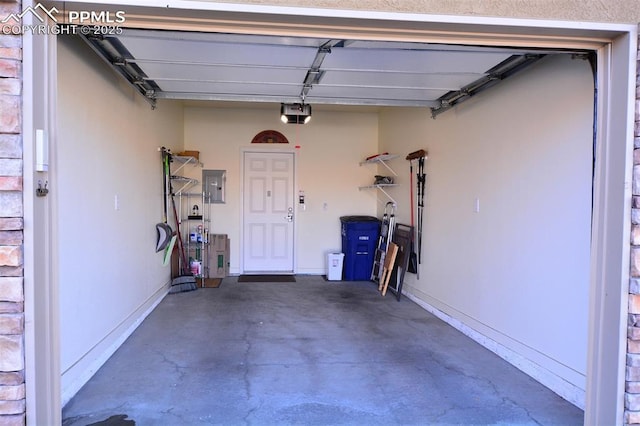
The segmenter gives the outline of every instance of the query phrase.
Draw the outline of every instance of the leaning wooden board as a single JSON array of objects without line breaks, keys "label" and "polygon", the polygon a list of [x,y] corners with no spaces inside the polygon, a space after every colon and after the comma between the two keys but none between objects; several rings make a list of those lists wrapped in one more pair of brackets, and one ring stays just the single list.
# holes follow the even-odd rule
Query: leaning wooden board
[{"label": "leaning wooden board", "polygon": [[405,272],[407,271],[411,250],[411,245],[414,233],[414,227],[412,226],[397,223],[395,231],[391,240],[398,246],[398,251],[395,264],[389,282],[388,289],[392,291],[396,296],[397,300],[400,301]]},{"label": "leaning wooden board", "polygon": [[390,242],[385,258],[382,275],[381,276],[379,286],[379,290],[382,296],[385,296],[391,276],[391,273],[395,265],[395,262],[398,250],[398,246],[394,243]]}]

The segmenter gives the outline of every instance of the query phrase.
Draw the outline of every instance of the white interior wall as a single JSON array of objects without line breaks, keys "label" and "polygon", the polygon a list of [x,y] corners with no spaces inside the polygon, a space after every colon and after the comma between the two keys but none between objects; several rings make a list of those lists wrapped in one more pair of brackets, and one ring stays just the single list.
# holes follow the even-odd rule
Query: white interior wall
[{"label": "white interior wall", "polygon": [[158,146],[182,148],[182,105],[161,102],[155,111],[136,93],[127,86],[80,40],[60,36],[58,46],[58,161],[56,165],[59,176],[57,202],[60,207],[59,237],[60,329],[63,404],[67,401],[110,355],[166,292],[170,270],[162,265],[162,253],[155,253],[156,236],[155,223],[162,221],[162,168]]},{"label": "white interior wall", "polygon": [[[593,78],[588,62],[564,57],[545,59],[530,69],[432,120],[426,111],[390,109],[380,115],[381,150],[408,153],[420,148],[428,149],[423,255],[419,281],[413,273],[406,276],[404,289],[461,324],[478,332],[532,363],[534,367],[558,376],[574,387],[573,395],[563,395],[579,405],[583,404],[586,375],[592,171]],[[398,191],[400,221],[409,222],[409,191]],[[403,159],[402,181],[409,181],[408,162]],[[476,199],[481,209],[476,213]]]},{"label": "white interior wall", "polygon": [[[241,186],[241,151],[246,148],[252,148],[250,143],[254,136],[264,130],[276,130],[285,135],[289,141],[287,148],[295,149],[297,165],[296,186],[306,195],[306,211],[296,208],[297,273],[325,274],[326,251],[341,249],[339,216],[350,215],[376,215],[376,193],[369,191],[359,191],[357,187],[373,183],[375,169],[358,165],[362,159],[377,152],[378,138],[378,122],[377,113],[359,112],[334,112],[318,108],[314,109],[311,123],[304,125],[283,124],[279,119],[279,104],[271,108],[256,108],[246,107],[234,109],[220,108],[186,107],[184,119],[184,137],[186,149],[200,151],[200,157],[205,169],[227,169],[226,204],[212,204],[212,233],[228,234],[230,239],[230,274],[240,273]],[[254,144],[253,149],[280,149],[282,145]]]}]

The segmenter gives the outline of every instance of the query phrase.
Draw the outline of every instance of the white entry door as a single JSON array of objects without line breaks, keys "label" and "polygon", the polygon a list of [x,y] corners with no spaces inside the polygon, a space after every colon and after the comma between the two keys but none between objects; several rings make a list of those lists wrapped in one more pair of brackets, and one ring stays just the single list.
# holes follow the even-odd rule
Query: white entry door
[{"label": "white entry door", "polygon": [[294,273],[294,153],[286,153],[244,152],[243,230],[243,265],[244,273],[274,272],[283,273]]}]

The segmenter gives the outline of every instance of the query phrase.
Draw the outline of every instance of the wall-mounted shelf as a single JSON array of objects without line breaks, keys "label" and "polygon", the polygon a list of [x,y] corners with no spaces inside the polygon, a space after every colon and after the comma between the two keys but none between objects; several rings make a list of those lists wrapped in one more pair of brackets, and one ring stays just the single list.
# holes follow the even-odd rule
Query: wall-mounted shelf
[{"label": "wall-mounted shelf", "polygon": [[398,184],[377,184],[373,185],[363,186],[359,187],[359,190],[370,189],[376,189],[380,190],[395,206],[397,204],[395,200],[385,189],[387,187],[391,187],[398,186]]},{"label": "wall-mounted shelf", "polygon": [[[387,168],[395,177],[397,174],[386,162],[399,156],[396,154],[392,154],[384,153],[371,158],[366,159],[360,162],[360,166],[367,164],[380,164]],[[370,189],[377,189],[381,191],[389,200],[396,204],[396,201],[388,193],[385,188],[389,187],[398,186],[398,184],[393,184],[389,183],[387,184],[381,183],[379,184],[375,184],[363,186],[359,186],[359,190]]]},{"label": "wall-mounted shelf", "polygon": [[174,188],[174,195],[179,195],[188,189],[200,183],[197,179],[189,178],[183,176],[177,175],[182,169],[188,165],[196,167],[197,166],[202,167],[203,165],[199,160],[191,156],[184,156],[172,155],[171,158],[173,164],[171,178],[172,182],[177,184],[178,188]]},{"label": "wall-mounted shelf", "polygon": [[172,155],[171,159],[175,162],[181,164],[174,171],[174,173],[178,173],[181,169],[188,165],[198,166],[203,167],[203,165],[199,160],[192,156],[186,156]]},{"label": "wall-mounted shelf", "polygon": [[175,185],[173,188],[175,195],[179,195],[189,188],[199,183],[198,180],[181,176],[172,175],[171,178],[173,185],[177,184],[177,188]]},{"label": "wall-mounted shelf", "polygon": [[360,166],[367,164],[377,164],[375,163],[381,164],[387,168],[395,177],[397,174],[386,162],[393,159],[399,156],[396,154],[382,154],[371,158],[370,158],[360,162]]},{"label": "wall-mounted shelf", "polygon": [[398,186],[398,184],[371,184],[373,185],[360,186],[359,188],[360,190],[365,189],[370,189],[377,188],[379,189],[385,187],[391,187]]}]

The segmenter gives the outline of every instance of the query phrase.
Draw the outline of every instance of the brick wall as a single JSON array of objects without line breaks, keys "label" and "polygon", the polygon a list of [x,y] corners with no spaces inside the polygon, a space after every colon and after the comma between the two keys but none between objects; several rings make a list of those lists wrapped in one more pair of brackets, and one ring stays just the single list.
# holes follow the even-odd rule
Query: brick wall
[{"label": "brick wall", "polygon": [[631,262],[631,276],[629,292],[627,356],[625,399],[625,424],[640,424],[640,48],[637,56],[636,78],[636,91],[634,139],[632,205]]},{"label": "brick wall", "polygon": [[[21,98],[22,82],[22,40],[20,36],[0,34],[0,426],[25,425],[24,322],[23,257],[23,212],[22,193],[23,189],[22,146],[21,130],[22,124]],[[21,3],[15,0],[0,0],[0,21],[10,13],[19,12]]]}]

